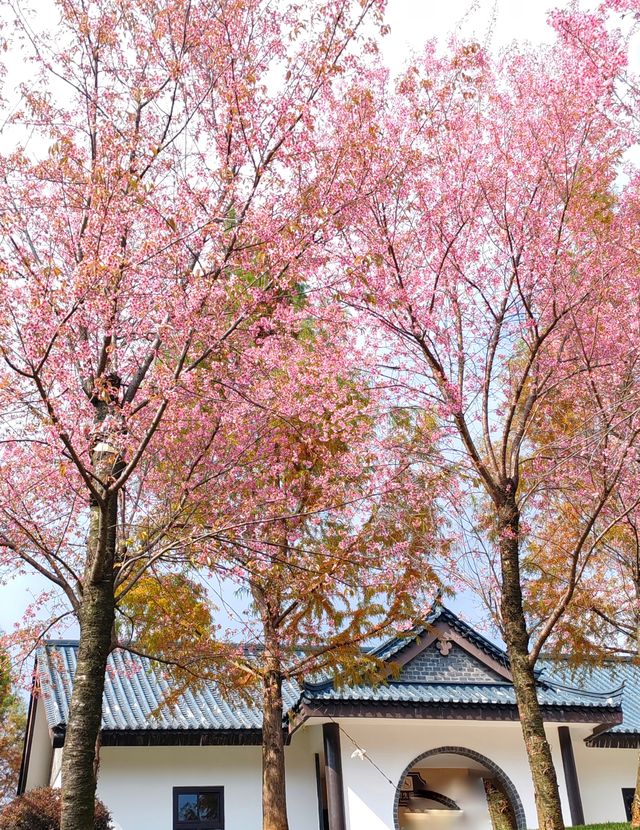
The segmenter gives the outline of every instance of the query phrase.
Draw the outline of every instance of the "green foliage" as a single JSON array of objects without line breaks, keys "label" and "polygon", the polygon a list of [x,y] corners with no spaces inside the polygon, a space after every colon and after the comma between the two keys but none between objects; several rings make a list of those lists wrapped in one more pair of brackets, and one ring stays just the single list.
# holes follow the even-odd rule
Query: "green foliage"
[{"label": "green foliage", "polygon": [[631,826],[629,823],[625,822],[620,823],[616,822],[609,822],[605,823],[602,823],[567,827],[566,830],[630,830]]},{"label": "green foliage", "polygon": [[[6,807],[0,814],[0,830],[59,830],[61,809],[60,790],[52,788],[38,788],[30,791],[17,798]],[[110,814],[102,802],[96,801],[94,830],[108,830],[112,827]]]},{"label": "green foliage", "polygon": [[10,667],[7,655],[0,652],[0,805],[4,804],[15,795],[26,722],[25,709],[21,699],[12,691]]},{"label": "green foliage", "polygon": [[631,825],[627,823],[607,823],[603,824],[595,824],[591,825],[575,826],[571,828],[567,828],[567,830],[628,830]]},{"label": "green foliage", "polygon": [[202,585],[179,573],[159,573],[150,571],[130,586],[119,602],[119,616],[116,629],[120,642],[149,657],[162,659],[165,671],[171,679],[171,691],[163,700],[164,704],[170,703],[188,688],[196,689],[206,680],[213,680],[225,687],[225,677],[220,676],[219,667],[224,661],[225,647],[216,641],[212,613],[213,608]]}]

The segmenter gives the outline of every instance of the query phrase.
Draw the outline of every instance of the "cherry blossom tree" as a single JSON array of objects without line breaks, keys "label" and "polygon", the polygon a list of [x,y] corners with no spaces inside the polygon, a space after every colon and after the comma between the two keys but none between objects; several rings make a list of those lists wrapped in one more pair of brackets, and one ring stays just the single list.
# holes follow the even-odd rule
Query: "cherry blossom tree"
[{"label": "cherry blossom tree", "polygon": [[[536,540],[524,560],[525,578],[525,603],[533,634],[548,628],[549,610],[562,603],[567,592],[571,590],[571,601],[545,641],[545,656],[559,659],[580,676],[603,664],[613,665],[620,660],[639,662],[640,656],[640,534],[638,504],[637,457],[630,460],[629,469],[617,476],[614,491],[590,528],[577,570],[567,552],[575,550],[575,538],[584,535],[583,506],[584,479],[576,478],[571,487],[568,482],[553,496],[554,508],[545,515],[536,531]],[[640,764],[630,824],[634,827],[640,826]]]},{"label": "cherry blossom tree", "polygon": [[[613,81],[626,60],[622,42],[611,32],[605,63],[594,63],[568,39],[535,53],[514,49],[493,62],[477,45],[455,45],[442,57],[432,44],[390,92],[379,79],[352,88],[341,114],[340,132],[360,136],[351,168],[369,169],[381,184],[360,213],[358,233],[345,233],[343,300],[359,314],[387,383],[394,384],[407,407],[435,409],[442,424],[445,458],[459,461],[460,477],[452,514],[464,503],[496,555],[495,585],[499,595],[499,618],[507,648],[533,782],[540,829],[559,830],[563,825],[555,773],[536,694],[534,667],[539,651],[569,604],[581,567],[592,552],[593,529],[615,489],[616,478],[633,462],[637,440],[637,390],[624,383],[630,360],[637,351],[637,319],[625,298],[637,296],[637,246],[633,238],[637,183],[633,176],[622,190],[616,184],[620,158],[630,140]],[[577,535],[565,552],[564,569],[575,572],[533,641],[523,597],[523,561],[536,523],[553,502],[553,492],[577,471],[584,486]],[[577,393],[591,407],[576,418],[576,431],[554,430],[552,401],[556,395],[570,401]],[[537,453],[530,432],[546,427],[545,449]]]},{"label": "cherry blossom tree", "polygon": [[[287,830],[286,807],[283,682],[307,679],[328,671],[345,676],[373,675],[382,668],[360,651],[363,644],[424,613],[439,585],[432,566],[447,542],[441,538],[436,502],[445,477],[433,455],[425,451],[419,463],[407,451],[415,425],[388,414],[390,403],[380,389],[369,388],[363,380],[362,360],[345,316],[325,306],[321,319],[304,318],[290,342],[272,332],[253,353],[254,371],[235,392],[253,403],[248,411],[254,440],[232,472],[232,486],[192,502],[191,523],[193,531],[188,550],[182,539],[177,550],[195,581],[211,570],[249,595],[250,612],[237,632],[244,645],[238,648],[223,642],[215,630],[204,640],[192,633],[211,630],[203,614],[207,599],[196,591],[194,604],[180,602],[172,612],[165,601],[151,600],[153,609],[163,606],[159,620],[139,610],[148,606],[149,590],[124,602],[134,628],[132,636],[134,650],[157,654],[176,667],[179,683],[190,685],[212,679],[227,688],[236,686],[257,697],[263,714],[263,772],[262,805],[264,830]],[[199,374],[198,407],[213,395],[217,377]],[[303,314],[311,311],[307,301],[301,301]],[[424,424],[420,446],[427,447]]]},{"label": "cherry blossom tree", "polygon": [[[318,351],[311,353],[316,367],[302,383],[298,368],[289,379],[298,401],[298,411],[273,426],[267,439],[271,446],[251,464],[250,485],[259,493],[253,518],[236,531],[216,534],[234,580],[251,595],[253,614],[247,637],[261,646],[255,654],[241,661],[250,677],[257,675],[262,688],[263,736],[263,830],[287,830],[283,729],[282,680],[309,678],[329,669],[351,678],[365,671],[375,673],[376,665],[368,666],[360,648],[367,640],[387,634],[396,624],[419,617],[439,586],[431,564],[440,549],[435,501],[442,474],[423,463],[419,473],[374,435],[381,430],[361,389],[343,377],[321,379],[317,370]],[[322,383],[326,393],[323,410],[309,410],[309,399]],[[264,505],[273,505],[268,512],[284,518],[265,523]]]},{"label": "cherry blossom tree", "polygon": [[[220,390],[252,368],[243,359],[243,345],[260,338],[263,326],[272,327],[282,301],[321,271],[328,216],[337,217],[344,205],[330,175],[313,165],[317,109],[338,75],[357,71],[352,44],[367,52],[361,24],[382,7],[377,1],[317,0],[304,5],[246,0],[179,0],[175,2],[58,0],[59,23],[53,31],[40,30],[38,17],[26,18],[20,4],[2,3],[32,62],[32,80],[22,85],[20,105],[7,115],[9,127],[23,139],[0,159],[2,200],[0,258],[1,445],[0,536],[4,569],[31,568],[43,576],[80,621],[80,642],[63,758],[62,830],[86,830],[91,826],[96,782],[94,769],[106,660],[114,641],[115,607],[120,595],[164,552],[163,539],[180,525],[187,533],[181,506],[147,534],[150,514],[156,515],[157,488],[148,486],[164,448],[179,440],[188,447],[195,409],[183,406],[200,368],[216,373]],[[208,485],[198,470],[222,432],[208,410],[209,447],[196,441],[193,455],[185,454],[180,493]],[[224,470],[233,453],[224,447],[217,452]],[[220,393],[218,405],[228,413],[230,405]],[[284,303],[283,318],[291,316],[290,303]]]}]

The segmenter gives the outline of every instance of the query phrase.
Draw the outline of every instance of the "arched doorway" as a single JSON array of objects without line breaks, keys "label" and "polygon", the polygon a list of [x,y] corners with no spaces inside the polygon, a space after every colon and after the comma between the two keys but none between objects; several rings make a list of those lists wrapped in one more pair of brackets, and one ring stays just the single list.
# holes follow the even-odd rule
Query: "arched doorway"
[{"label": "arched doorway", "polygon": [[484,826],[490,828],[497,824],[492,820],[493,810],[502,810],[508,812],[508,820],[502,822],[502,827],[515,826],[516,830],[526,830],[524,810],[515,786],[501,768],[487,757],[466,747],[444,746],[426,751],[413,760],[405,769],[397,785],[394,806],[395,830],[413,830],[419,827],[423,830],[472,827]]}]

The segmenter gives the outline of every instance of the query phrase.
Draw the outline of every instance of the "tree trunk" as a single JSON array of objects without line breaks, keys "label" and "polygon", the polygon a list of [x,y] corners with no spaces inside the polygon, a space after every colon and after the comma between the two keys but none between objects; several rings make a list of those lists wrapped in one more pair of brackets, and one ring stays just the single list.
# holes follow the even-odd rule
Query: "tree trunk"
[{"label": "tree trunk", "polygon": [[640,828],[640,758],[639,758],[636,781],[636,786],[632,804],[631,819],[631,828]]},{"label": "tree trunk", "polygon": [[512,806],[506,794],[496,779],[483,779],[483,783],[487,800],[487,804],[492,826],[492,830],[516,830],[516,824],[515,817]]},{"label": "tree trunk", "polygon": [[282,678],[279,658],[272,650],[275,644],[271,640],[268,631],[265,631],[266,659],[266,672],[263,683],[262,769],[262,788],[263,830],[288,830],[286,794],[283,722]]},{"label": "tree trunk", "polygon": [[515,498],[515,489],[511,483],[510,489],[499,509],[500,554],[501,558],[502,584],[501,614],[524,741],[533,782],[539,830],[563,830],[564,826],[556,774],[537,696],[534,670],[529,661],[529,637],[524,613],[519,564],[519,512]]},{"label": "tree trunk", "polygon": [[[640,757],[639,755],[636,779],[636,785],[632,804],[631,819],[631,828],[640,828]],[[638,567],[638,560],[636,554],[635,585],[636,597],[635,608],[640,608],[640,567]],[[637,651],[636,658],[640,658],[640,622],[636,619],[635,631],[636,647]]]},{"label": "tree trunk", "polygon": [[[82,602],[79,610],[80,640],[64,744],[62,770],[62,806],[60,830],[94,830],[96,779],[96,748],[101,726],[102,704],[107,659],[111,649],[115,612],[114,589],[114,568],[116,544],[117,494],[107,496],[102,504],[92,504],[87,545],[87,558],[84,572]],[[100,452],[94,458],[94,469],[102,481],[107,481],[114,470],[114,455],[110,452]]]}]

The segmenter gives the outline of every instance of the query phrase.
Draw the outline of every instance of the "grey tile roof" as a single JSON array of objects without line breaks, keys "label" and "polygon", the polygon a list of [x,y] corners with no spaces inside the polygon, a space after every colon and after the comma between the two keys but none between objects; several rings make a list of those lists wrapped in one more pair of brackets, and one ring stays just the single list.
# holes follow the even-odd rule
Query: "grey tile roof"
[{"label": "grey tile roof", "polygon": [[403,635],[394,638],[384,643],[372,652],[378,659],[388,660],[400,653],[417,639],[429,634],[430,628],[436,621],[445,622],[467,640],[505,667],[509,667],[509,662],[506,652],[480,634],[443,605],[438,604],[424,621],[410,629]]},{"label": "grey tile roof", "polygon": [[[102,729],[114,732],[197,730],[242,732],[261,729],[262,715],[258,700],[227,696],[213,683],[181,695],[175,702],[166,703],[172,688],[161,665],[117,649],[109,656],[103,702]],[[283,684],[285,712],[298,709],[301,703],[370,703],[410,705],[515,706],[515,696],[509,682],[404,682],[394,680],[376,685],[357,684],[341,687],[335,686],[329,677],[300,687],[294,681]],[[601,669],[587,676],[570,676],[554,664],[552,673],[547,666],[539,681],[540,703],[546,707],[591,709],[620,714],[620,694],[615,691],[626,680],[623,704],[625,721],[618,731],[640,730],[640,668],[625,663],[617,675]],[[38,650],[37,656],[43,701],[50,729],[65,728],[76,664],[77,643],[69,641],[48,642]],[[508,667],[507,654],[440,605],[425,622],[411,631],[409,636],[396,637],[375,649],[373,653],[380,659],[389,660],[425,633],[436,619],[442,618],[460,634],[494,659]]]},{"label": "grey tile roof", "polygon": [[[208,684],[199,690],[182,694],[174,703],[168,704],[164,702],[170,694],[171,687],[160,665],[117,649],[110,655],[107,666],[103,706],[102,728],[106,730],[250,730],[262,728],[262,715],[260,706],[243,698],[225,699],[215,684]],[[37,655],[42,699],[50,728],[66,725],[73,678],[76,668],[77,642],[50,642],[39,649]],[[284,683],[285,710],[291,708],[299,698],[299,688],[294,684]]]},{"label": "grey tile roof", "polygon": [[620,689],[622,701],[623,722],[608,729],[606,733],[640,734],[640,666],[625,660],[612,660],[599,667],[571,668],[564,660],[543,661],[545,674],[549,673],[555,680],[597,693],[606,693],[612,689]]},{"label": "grey tile roof", "polygon": [[[337,687],[329,680],[322,682],[304,684],[303,701],[308,703],[323,701],[362,703],[390,703],[405,704],[514,706],[516,702],[513,687],[510,683],[436,682],[411,683],[391,680],[377,685],[353,685],[346,687]],[[578,683],[573,683],[562,675],[557,676],[538,669],[538,697],[542,706],[547,707],[609,710],[613,713],[620,713],[621,697],[620,683],[609,684],[602,682],[599,686],[585,687]],[[402,651],[430,632],[431,627],[437,622],[444,622],[477,648],[502,665],[509,669],[509,660],[506,652],[480,634],[443,605],[437,604],[427,618],[403,635],[390,640],[373,650],[373,654],[381,660],[390,660],[401,655]]]},{"label": "grey tile roof", "polygon": [[[374,686],[352,686],[337,689],[328,684],[323,688],[315,687],[305,688],[303,695],[304,701],[375,702],[409,704],[448,704],[512,706],[516,703],[513,687],[507,683],[426,683],[422,684],[390,682]],[[540,686],[538,693],[539,700],[542,706],[564,708],[569,707],[609,709],[613,712],[619,711],[619,697],[613,696],[608,692],[592,694],[576,689],[548,686]]]}]

